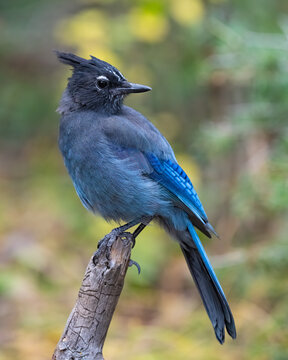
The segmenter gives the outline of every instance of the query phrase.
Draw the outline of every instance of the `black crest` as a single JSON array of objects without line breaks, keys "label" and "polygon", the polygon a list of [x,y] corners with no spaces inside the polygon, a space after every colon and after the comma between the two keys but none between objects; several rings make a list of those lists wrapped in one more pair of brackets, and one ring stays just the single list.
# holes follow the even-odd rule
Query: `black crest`
[{"label": "black crest", "polygon": [[71,65],[75,71],[88,71],[102,73],[107,73],[107,75],[114,76],[120,81],[125,80],[124,76],[120,72],[119,70],[110,64],[91,55],[90,54],[91,59],[85,59],[78,56],[74,54],[65,52],[55,51],[56,54],[60,62],[65,63],[63,64]]}]

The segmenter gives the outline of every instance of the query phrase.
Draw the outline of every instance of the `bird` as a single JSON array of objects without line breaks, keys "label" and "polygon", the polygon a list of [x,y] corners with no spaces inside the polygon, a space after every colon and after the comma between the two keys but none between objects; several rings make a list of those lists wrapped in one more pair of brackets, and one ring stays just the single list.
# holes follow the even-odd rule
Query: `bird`
[{"label": "bird", "polygon": [[57,110],[61,116],[58,143],[67,169],[77,193],[85,208],[96,214],[100,214],[105,220],[128,223],[118,228],[122,231],[139,224],[134,236],[140,233],[151,220],[155,221],[167,231],[179,244],[213,327],[216,337],[222,345],[225,340],[225,329],[232,338],[236,339],[236,329],[234,319],[224,293],[202,245],[196,229],[200,231],[209,238],[216,232],[209,222],[202,204],[190,179],[178,163],[171,146],[163,135],[145,116],[122,103],[128,94],[151,91],[151,87],[129,82],[117,68],[102,60],[90,55],[89,60],[68,52],[55,51],[59,61],[71,67],[72,74],[64,91]]}]

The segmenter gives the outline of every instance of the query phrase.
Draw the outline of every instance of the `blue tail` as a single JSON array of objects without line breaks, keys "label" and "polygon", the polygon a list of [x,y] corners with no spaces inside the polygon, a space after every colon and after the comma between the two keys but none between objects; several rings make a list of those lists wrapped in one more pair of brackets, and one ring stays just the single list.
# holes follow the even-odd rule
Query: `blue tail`
[{"label": "blue tail", "polygon": [[223,291],[210,263],[198,236],[192,224],[188,223],[188,229],[194,244],[191,246],[187,246],[187,242],[181,244],[181,239],[179,239],[181,248],[184,255],[190,271],[193,277],[200,294],[209,317],[212,323],[217,338],[222,345],[225,339],[225,325],[229,335],[234,339],[236,336],[236,330],[233,316]]}]

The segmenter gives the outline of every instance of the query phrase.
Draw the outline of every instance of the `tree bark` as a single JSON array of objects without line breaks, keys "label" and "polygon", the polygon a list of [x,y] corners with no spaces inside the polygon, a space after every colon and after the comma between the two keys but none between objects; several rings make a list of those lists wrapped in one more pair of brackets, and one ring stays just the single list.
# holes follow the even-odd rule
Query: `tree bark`
[{"label": "tree bark", "polygon": [[115,309],[124,284],[125,277],[131,254],[132,235],[129,233],[124,233],[117,237],[112,232],[101,241],[98,251],[91,258],[86,270],[83,281],[78,294],[78,298],[74,307],[67,321],[65,329],[55,350],[52,359],[57,360],[104,360],[102,351],[107,332]]}]

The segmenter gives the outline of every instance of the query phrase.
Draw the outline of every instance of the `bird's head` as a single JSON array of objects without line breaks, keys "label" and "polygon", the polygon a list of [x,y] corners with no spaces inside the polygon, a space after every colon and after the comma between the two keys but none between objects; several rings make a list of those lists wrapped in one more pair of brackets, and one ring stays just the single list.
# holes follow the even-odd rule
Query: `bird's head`
[{"label": "bird's head", "polygon": [[69,97],[74,103],[74,108],[83,108],[92,110],[103,111],[101,110],[111,113],[117,113],[121,108],[125,96],[131,93],[137,93],[149,91],[151,88],[143,85],[131,83],[127,81],[118,69],[106,62],[92,56],[89,60],[82,58],[70,53],[66,53],[57,51],[56,53],[60,62],[72,66],[73,73],[68,82],[67,90]]}]

